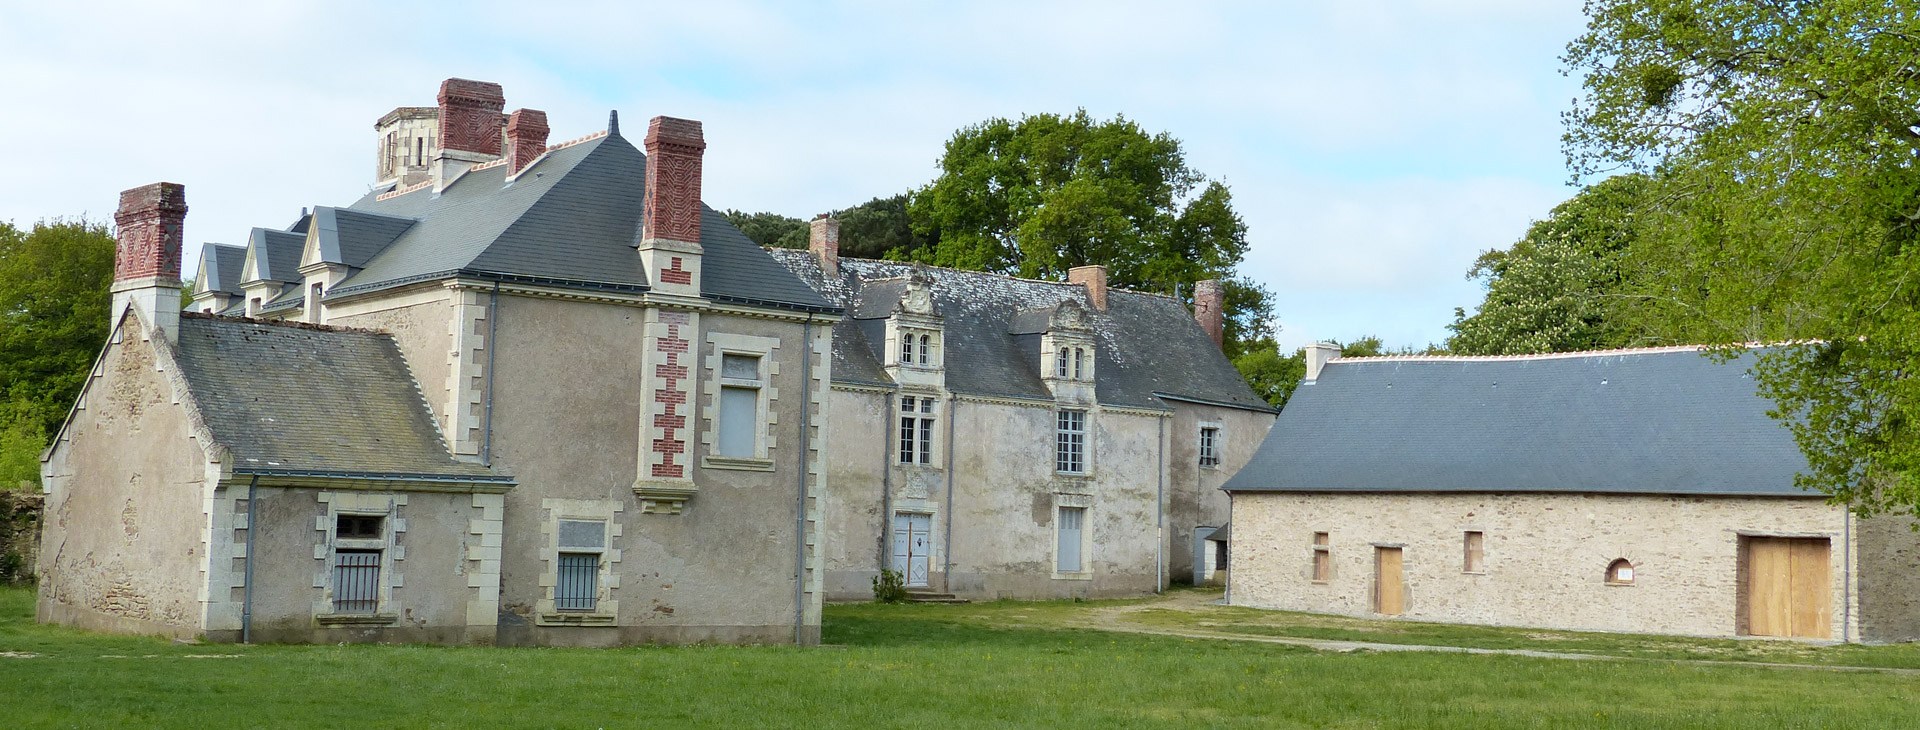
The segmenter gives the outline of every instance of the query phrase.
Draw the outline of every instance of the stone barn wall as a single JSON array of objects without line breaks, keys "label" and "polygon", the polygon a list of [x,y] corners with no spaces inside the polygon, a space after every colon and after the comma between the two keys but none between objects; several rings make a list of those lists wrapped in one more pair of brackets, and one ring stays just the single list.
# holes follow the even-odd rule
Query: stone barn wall
[{"label": "stone barn wall", "polygon": [[40,528],[45,498],[36,491],[0,491],[0,585],[31,583],[37,557]]}]

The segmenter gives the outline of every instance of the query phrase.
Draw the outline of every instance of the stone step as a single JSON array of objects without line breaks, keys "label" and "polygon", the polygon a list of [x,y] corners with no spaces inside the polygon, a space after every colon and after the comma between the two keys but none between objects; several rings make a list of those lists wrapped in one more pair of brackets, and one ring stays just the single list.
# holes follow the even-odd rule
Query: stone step
[{"label": "stone step", "polygon": [[909,591],[907,602],[916,603],[960,604],[971,603],[968,599],[960,598],[950,593],[941,593]]}]

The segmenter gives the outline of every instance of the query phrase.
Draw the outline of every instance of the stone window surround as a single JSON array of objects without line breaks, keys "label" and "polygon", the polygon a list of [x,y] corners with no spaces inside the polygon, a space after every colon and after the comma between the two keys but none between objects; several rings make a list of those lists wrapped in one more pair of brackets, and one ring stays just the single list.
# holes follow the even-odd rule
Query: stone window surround
[{"label": "stone window surround", "polygon": [[[315,577],[313,587],[322,590],[322,594],[314,601],[312,611],[315,622],[323,626],[383,626],[397,623],[400,609],[393,595],[394,589],[403,587],[405,581],[394,564],[405,559],[405,546],[398,540],[407,529],[406,520],[400,516],[399,508],[407,504],[407,494],[333,491],[321,490],[316,493],[316,500],[327,506],[326,513],[316,519],[316,529],[320,536],[314,547],[314,559],[321,562],[320,571]],[[336,552],[340,549],[376,549],[381,551],[380,579],[377,609],[371,613],[337,613],[334,609],[334,580],[336,568]],[[384,528],[380,539],[336,539],[335,533],[338,517],[343,515],[382,516]]]},{"label": "stone window surround", "polygon": [[[1058,477],[1071,478],[1082,477],[1090,479],[1094,476],[1095,466],[1094,450],[1095,416],[1096,409],[1063,403],[1062,407],[1053,409],[1053,458],[1054,466],[1053,473]],[[1065,432],[1061,427],[1059,414],[1064,411],[1077,411],[1083,414],[1081,422],[1080,471],[1064,471],[1059,469],[1060,451],[1062,447],[1061,438]]]},{"label": "stone window surround", "polygon": [[[622,561],[622,550],[615,547],[615,542],[624,532],[616,517],[624,511],[624,504],[616,500],[581,500],[549,498],[540,500],[543,514],[540,530],[543,536],[541,553],[540,596],[534,607],[535,624],[542,626],[612,626],[617,622],[619,604],[611,592],[620,589],[619,576],[613,565]],[[555,591],[558,585],[559,525],[561,520],[578,521],[597,521],[606,524],[606,545],[602,551],[597,578],[595,610],[590,612],[560,611],[555,606]]]},{"label": "stone window surround", "polygon": [[[1049,547],[1050,565],[1054,568],[1050,577],[1055,580],[1068,580],[1091,581],[1094,577],[1092,569],[1093,495],[1056,492],[1053,500]],[[1081,508],[1082,512],[1080,556],[1082,570],[1071,572],[1058,571],[1059,564],[1060,512],[1062,508]]]},{"label": "stone window surround", "polygon": [[[1459,528],[1462,535],[1462,573],[1468,575],[1489,575],[1488,564],[1488,549],[1487,531],[1483,527],[1475,525],[1467,525]],[[1476,533],[1480,535],[1480,557],[1477,571],[1473,567],[1468,561],[1467,534]]]},{"label": "stone window surround", "polygon": [[[1062,333],[1048,333],[1043,336],[1041,352],[1041,376],[1047,380],[1094,383],[1097,359],[1095,342],[1090,338]],[[1076,372],[1071,360],[1074,351],[1084,351],[1083,369]],[[1063,350],[1067,351],[1068,359],[1063,361],[1059,353]],[[1060,375],[1060,369],[1065,366],[1067,375]]]},{"label": "stone window surround", "polygon": [[[774,472],[773,450],[778,446],[775,430],[779,417],[773,408],[780,394],[773,381],[781,369],[773,358],[780,346],[779,338],[716,332],[709,332],[705,338],[708,348],[702,364],[709,375],[702,387],[706,407],[700,437],[705,449],[701,462],[702,468]],[[758,389],[756,444],[753,457],[730,457],[717,455],[721,386],[751,387]],[[757,357],[760,364],[760,377],[754,381],[739,381],[721,376],[722,358],[727,354]]]},{"label": "stone window surround", "polygon": [[[944,349],[941,330],[937,327],[901,324],[897,316],[888,322],[887,364],[895,366],[919,370],[937,370],[943,368]],[[913,361],[909,362],[903,357],[903,343],[912,338]],[[930,352],[923,352],[922,336],[926,338]],[[924,357],[924,365],[919,361]]]},{"label": "stone window surround", "polygon": [[[944,449],[943,436],[947,424],[943,416],[945,398],[936,392],[902,390],[891,397],[888,416],[891,426],[895,431],[889,447],[891,454],[890,466],[939,472],[943,470]],[[928,463],[921,463],[916,459],[910,462],[900,460],[900,451],[903,445],[902,434],[897,432],[906,414],[902,409],[902,398],[931,401],[935,404],[931,414],[917,409],[913,417],[917,421],[930,418],[935,421],[931,441],[930,457]],[[919,443],[917,433],[914,442]]]}]

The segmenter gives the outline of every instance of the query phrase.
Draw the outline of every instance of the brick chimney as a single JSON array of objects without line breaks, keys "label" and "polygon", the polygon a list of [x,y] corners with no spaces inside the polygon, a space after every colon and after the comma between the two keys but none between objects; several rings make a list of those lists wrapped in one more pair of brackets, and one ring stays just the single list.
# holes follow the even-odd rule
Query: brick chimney
[{"label": "brick chimney", "polygon": [[502,152],[502,131],[504,98],[500,84],[451,78],[444,81],[438,94],[439,112],[439,148],[433,154],[432,176],[436,191],[443,189],[468,168],[500,157]]},{"label": "brick chimney", "polygon": [[549,132],[546,114],[542,111],[523,108],[512,113],[505,127],[507,142],[506,154],[510,157],[508,175],[513,177],[528,166],[545,151]]},{"label": "brick chimney", "polygon": [[657,115],[651,121],[644,142],[646,170],[643,234],[639,250],[655,292],[700,296],[702,203],[702,168],[705,145],[701,122]]},{"label": "brick chimney", "polygon": [[1107,308],[1107,269],[1102,265],[1072,267],[1067,274],[1069,283],[1084,285],[1095,310],[1104,312]]},{"label": "brick chimney", "polygon": [[187,209],[183,184],[163,182],[123,191],[115,214],[117,247],[110,327],[117,325],[128,307],[136,308],[150,325],[170,342],[177,342],[182,283],[179,278],[183,243],[183,224]]},{"label": "brick chimney", "polygon": [[838,252],[840,237],[840,222],[828,214],[820,214],[811,223],[809,246],[810,250],[818,259],[824,273],[828,276],[837,276]]},{"label": "brick chimney", "polygon": [[1224,289],[1218,280],[1204,280],[1196,283],[1193,296],[1195,318],[1217,347],[1222,347],[1224,340]]}]

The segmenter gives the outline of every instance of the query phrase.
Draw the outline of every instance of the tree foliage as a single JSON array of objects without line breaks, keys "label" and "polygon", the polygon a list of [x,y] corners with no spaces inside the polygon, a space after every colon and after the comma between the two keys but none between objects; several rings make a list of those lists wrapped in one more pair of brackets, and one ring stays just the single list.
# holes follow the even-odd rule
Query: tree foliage
[{"label": "tree foliage", "polygon": [[1740,0],[1592,0],[1587,31],[1570,44],[1565,60],[1588,91],[1568,116],[1566,143],[1576,175],[1593,176],[1621,169],[1649,173],[1650,211],[1632,256],[1644,327],[1660,339],[1728,344],[1753,341],[1818,342],[1777,348],[1762,354],[1757,378],[1811,461],[1802,485],[1823,489],[1862,514],[1896,511],[1920,514],[1920,381],[1907,375],[1920,369],[1920,60],[1920,6],[1882,0],[1751,2]]},{"label": "tree foliage", "polygon": [[770,212],[747,213],[743,211],[729,209],[721,213],[725,218],[755,243],[763,247],[778,248],[806,249],[809,245],[810,228],[807,221]]},{"label": "tree foliage", "polygon": [[0,487],[10,487],[21,481],[38,481],[37,457],[47,438],[62,423],[107,335],[115,243],[103,225],[82,221],[37,222],[28,232],[0,221]]},{"label": "tree foliage", "polygon": [[1626,346],[1635,340],[1632,312],[1638,300],[1631,298],[1626,259],[1634,241],[1648,180],[1642,175],[1622,175],[1606,179],[1554,208],[1547,218],[1533,224],[1523,238],[1508,249],[1490,251],[1477,258],[1468,276],[1486,284],[1487,298],[1471,317],[1456,308],[1448,350],[1464,355],[1502,355],[1587,350]]}]

